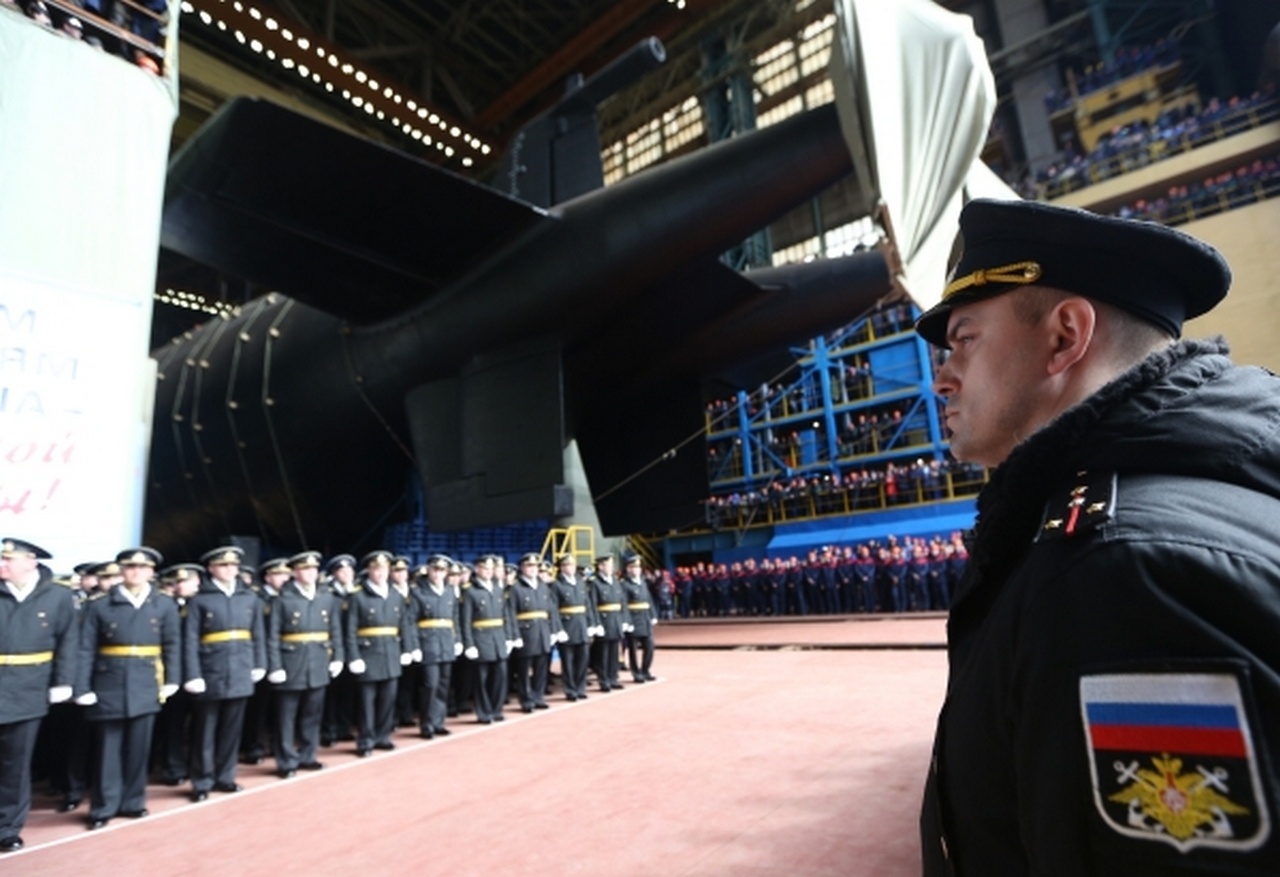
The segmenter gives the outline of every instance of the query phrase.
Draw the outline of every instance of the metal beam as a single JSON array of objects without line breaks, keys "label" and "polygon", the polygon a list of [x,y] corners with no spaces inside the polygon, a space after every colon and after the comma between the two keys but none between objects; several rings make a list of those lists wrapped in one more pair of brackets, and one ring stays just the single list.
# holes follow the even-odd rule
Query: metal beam
[{"label": "metal beam", "polygon": [[664,0],[619,0],[603,15],[594,21],[521,79],[522,80],[479,112],[472,121],[480,129],[491,130],[530,100],[569,75],[587,58],[607,42],[639,19],[654,5],[667,5]]}]

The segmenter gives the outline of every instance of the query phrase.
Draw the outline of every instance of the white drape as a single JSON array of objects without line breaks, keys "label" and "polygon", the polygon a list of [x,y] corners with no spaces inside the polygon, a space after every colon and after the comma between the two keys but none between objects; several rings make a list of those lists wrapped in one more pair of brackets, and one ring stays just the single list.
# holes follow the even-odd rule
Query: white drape
[{"label": "white drape", "polygon": [[996,103],[994,82],[981,40],[975,35],[970,17],[952,13],[927,0],[836,0],[837,28],[830,68],[841,122],[869,208],[879,201],[886,209],[904,269],[900,281],[923,309],[939,300],[967,186],[975,187],[974,197],[1017,197],[978,159]]}]

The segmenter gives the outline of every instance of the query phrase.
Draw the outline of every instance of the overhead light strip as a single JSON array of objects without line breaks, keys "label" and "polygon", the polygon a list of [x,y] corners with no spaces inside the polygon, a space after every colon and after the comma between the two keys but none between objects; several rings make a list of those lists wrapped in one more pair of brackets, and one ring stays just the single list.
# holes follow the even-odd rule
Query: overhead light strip
[{"label": "overhead light strip", "polygon": [[464,167],[471,167],[479,156],[488,156],[493,148],[477,136],[379,79],[379,75],[349,57],[339,48],[329,44],[312,34],[297,33],[274,15],[241,0],[182,0],[182,12],[204,26],[230,34],[239,44],[327,92],[338,96],[377,121],[390,125],[400,134],[438,151],[447,159],[458,157]]}]

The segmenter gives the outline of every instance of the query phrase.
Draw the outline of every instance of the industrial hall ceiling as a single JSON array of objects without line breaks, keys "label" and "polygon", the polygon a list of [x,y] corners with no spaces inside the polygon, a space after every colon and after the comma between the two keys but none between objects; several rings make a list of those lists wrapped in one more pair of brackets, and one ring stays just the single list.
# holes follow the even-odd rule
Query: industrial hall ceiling
[{"label": "industrial hall ceiling", "polygon": [[[813,14],[830,12],[831,0],[797,4],[796,0],[271,0],[185,0],[180,30],[181,116],[175,128],[175,145],[183,142],[225,99],[251,91],[308,107],[365,135],[475,177],[491,171],[506,142],[525,123],[563,96],[569,76],[590,76],[647,37],[657,37],[668,49],[667,71],[648,87],[659,90],[676,78],[693,79],[697,77],[698,36],[721,20],[732,20],[735,28],[769,29],[811,7]],[[402,108],[411,102],[447,134],[457,127],[464,142],[438,138],[428,145],[375,115],[374,102],[343,95],[342,72],[349,67],[379,86],[367,91],[380,100],[390,90]],[[279,46],[280,33],[290,35],[292,55]],[[444,154],[440,140],[455,148],[451,155]],[[615,109],[613,124],[626,125]]]},{"label": "industrial hall ceiling", "polygon": [[[713,34],[735,49],[736,63],[750,66],[752,54],[831,12],[833,0],[269,0],[182,0],[179,33],[180,112],[172,138],[176,150],[225,102],[244,94],[266,98],[485,183],[495,174],[507,144],[522,127],[561,99],[572,76],[590,77],[643,41],[655,37],[665,46],[666,64],[600,106],[601,143],[613,142],[710,84],[702,61],[705,41]],[[266,291],[162,249],[157,280],[158,290],[187,290],[206,301],[232,307]],[[157,309],[152,341],[162,343],[208,315],[167,307]]]}]

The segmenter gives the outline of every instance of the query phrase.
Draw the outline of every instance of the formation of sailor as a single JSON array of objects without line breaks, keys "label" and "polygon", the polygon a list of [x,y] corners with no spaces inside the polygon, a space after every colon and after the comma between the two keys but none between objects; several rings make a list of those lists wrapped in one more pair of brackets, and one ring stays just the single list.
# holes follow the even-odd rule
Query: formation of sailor
[{"label": "formation of sailor", "polygon": [[[71,812],[89,795],[88,828],[99,829],[115,818],[144,818],[149,768],[164,785],[191,783],[190,799],[203,802],[211,792],[235,792],[242,745],[269,747],[280,779],[320,769],[319,747],[354,735],[358,755],[391,748],[396,721],[408,715],[424,739],[450,734],[445,721],[471,700],[478,723],[501,722],[511,680],[523,712],[545,709],[552,651],[560,652],[565,700],[584,699],[590,644],[601,643],[599,678],[604,691],[617,687],[619,641],[627,636],[636,680],[651,679],[652,618],[637,558],[626,557],[627,578],[615,582],[611,557],[598,558],[596,576],[579,577],[571,554],[552,566],[530,553],[508,569],[497,555],[482,556],[472,568],[439,554],[414,570],[408,559],[375,550],[360,560],[340,554],[322,566],[322,555],[312,550],[261,564],[257,581],[242,571],[245,552],[234,544],[215,548],[193,563],[164,566],[159,552],[144,546],[122,550],[113,561],[80,565],[78,579],[55,579],[44,563],[50,553],[21,539],[0,542],[0,852],[22,849],[21,831],[31,806],[31,767],[38,734],[51,704],[76,723],[55,725],[63,771],[47,771],[64,795],[60,810]],[[246,727],[246,710],[256,698],[264,711],[261,730]]]}]

